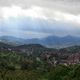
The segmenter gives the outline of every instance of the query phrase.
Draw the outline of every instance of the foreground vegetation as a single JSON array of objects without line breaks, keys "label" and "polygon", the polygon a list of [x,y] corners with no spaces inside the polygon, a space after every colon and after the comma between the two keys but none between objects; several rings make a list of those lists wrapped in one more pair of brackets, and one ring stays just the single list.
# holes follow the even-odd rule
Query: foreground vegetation
[{"label": "foreground vegetation", "polygon": [[29,69],[25,70],[27,69],[23,70],[11,70],[7,69],[9,70],[5,69],[1,69],[0,72],[0,80],[80,80],[80,65],[74,65],[68,66],[60,65],[55,66],[57,67],[52,67],[48,69],[48,68],[35,69],[27,70]]},{"label": "foreground vegetation", "polygon": [[[38,46],[38,48],[33,47],[28,49],[27,47],[27,51],[24,52],[24,48],[26,50],[25,46],[21,46],[23,47],[19,47],[19,50],[18,48],[14,49],[6,48],[1,48],[0,51],[0,80],[80,80],[80,64],[73,64],[69,65],[59,64],[50,63],[50,61],[61,60],[59,59],[64,59],[68,58],[66,56],[73,54],[80,50],[79,48],[75,49],[76,48],[72,49],[74,48],[65,49],[62,49],[58,52],[57,53],[57,54],[55,54],[54,53],[56,53],[56,50],[52,49],[46,49],[42,47],[39,48]],[[53,54],[54,54],[55,55],[51,55],[51,57],[47,58],[45,58],[45,55],[43,55],[46,50],[48,52],[46,53],[54,52]],[[62,53],[67,55],[61,55],[63,54],[59,55],[61,54],[57,55],[58,54],[59,53],[62,52],[60,53],[64,52]],[[49,56],[48,53],[47,56]],[[23,52],[20,51],[22,50]],[[34,50],[32,49],[34,48]]]},{"label": "foreground vegetation", "polygon": [[80,80],[80,65],[78,64],[73,65],[69,65],[65,66],[66,65],[52,65],[48,64],[45,60],[40,60],[37,58],[31,55],[27,55],[22,53],[17,53],[9,51],[1,51],[0,54],[0,80]]}]

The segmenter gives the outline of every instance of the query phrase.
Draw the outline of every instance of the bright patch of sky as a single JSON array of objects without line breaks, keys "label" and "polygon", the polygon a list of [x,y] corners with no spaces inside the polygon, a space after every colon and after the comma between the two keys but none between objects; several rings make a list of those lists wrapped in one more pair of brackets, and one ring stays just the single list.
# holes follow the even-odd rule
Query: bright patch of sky
[{"label": "bright patch of sky", "polygon": [[31,6],[30,8],[24,9],[19,6],[13,5],[10,7],[3,7],[1,8],[2,14],[2,18],[4,19],[8,19],[12,17],[16,18],[21,17],[29,17],[33,19],[37,18],[41,19],[50,20],[54,20],[64,22],[68,22],[78,24],[80,24],[80,14],[76,15],[72,14],[67,12],[68,13],[62,12],[58,10],[52,9],[54,10],[47,8],[43,8],[39,6]]}]

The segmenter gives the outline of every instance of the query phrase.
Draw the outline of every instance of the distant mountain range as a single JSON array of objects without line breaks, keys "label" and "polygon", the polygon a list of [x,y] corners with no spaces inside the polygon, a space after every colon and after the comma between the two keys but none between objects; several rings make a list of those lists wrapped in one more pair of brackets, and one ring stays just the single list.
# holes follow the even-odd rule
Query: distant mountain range
[{"label": "distant mountain range", "polygon": [[10,36],[1,36],[0,38],[0,42],[6,43],[7,44],[16,46],[20,45],[29,44],[40,44],[47,47],[52,48],[60,48],[72,46],[78,45],[79,47],[80,43],[80,37],[68,36],[63,37],[53,36],[49,36],[45,38],[38,39],[36,38],[30,39],[26,39],[18,38]]}]

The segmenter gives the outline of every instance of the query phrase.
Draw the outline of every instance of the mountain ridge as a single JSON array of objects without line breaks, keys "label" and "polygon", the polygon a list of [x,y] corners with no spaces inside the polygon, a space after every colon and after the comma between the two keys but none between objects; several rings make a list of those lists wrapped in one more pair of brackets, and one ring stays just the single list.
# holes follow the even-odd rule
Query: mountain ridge
[{"label": "mountain ridge", "polygon": [[49,48],[62,48],[71,46],[80,45],[80,37],[72,36],[68,35],[68,36],[61,37],[55,36],[49,36],[45,38],[40,38],[42,39],[36,38],[28,39],[18,38],[10,36],[1,36],[0,38],[0,42],[6,43],[10,45],[14,45],[17,46],[27,44],[40,44]]}]

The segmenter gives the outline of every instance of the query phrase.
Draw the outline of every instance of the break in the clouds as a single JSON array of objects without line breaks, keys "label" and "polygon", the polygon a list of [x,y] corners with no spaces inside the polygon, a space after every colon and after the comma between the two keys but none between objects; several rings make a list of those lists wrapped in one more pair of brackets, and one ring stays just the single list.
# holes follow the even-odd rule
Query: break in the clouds
[{"label": "break in the clouds", "polygon": [[64,35],[74,35],[79,36],[80,34],[80,1],[78,0],[0,0],[0,31],[1,35],[9,35],[23,37],[36,37],[34,38],[41,37],[45,37],[51,35],[63,36]]}]

